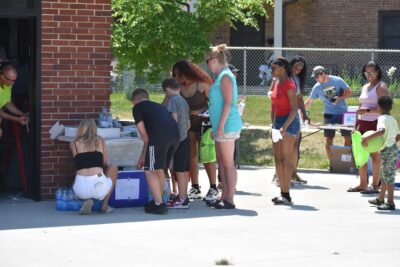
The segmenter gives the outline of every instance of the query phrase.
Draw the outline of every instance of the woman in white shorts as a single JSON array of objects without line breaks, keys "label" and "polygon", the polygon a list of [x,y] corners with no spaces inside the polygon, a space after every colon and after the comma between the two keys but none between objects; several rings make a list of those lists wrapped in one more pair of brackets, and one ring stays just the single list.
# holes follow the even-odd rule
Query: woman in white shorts
[{"label": "woman in white shorts", "polygon": [[77,173],[73,187],[75,194],[80,198],[85,200],[84,204],[80,210],[80,214],[85,215],[91,214],[93,199],[103,200],[101,208],[101,213],[109,213],[113,211],[112,207],[107,204],[114,188],[118,172],[117,167],[115,166],[108,165],[105,144],[102,138],[97,135],[97,128],[93,119],[85,119],[81,121],[77,131],[76,137],[73,143],[70,144],[70,148],[73,154],[76,167]]}]

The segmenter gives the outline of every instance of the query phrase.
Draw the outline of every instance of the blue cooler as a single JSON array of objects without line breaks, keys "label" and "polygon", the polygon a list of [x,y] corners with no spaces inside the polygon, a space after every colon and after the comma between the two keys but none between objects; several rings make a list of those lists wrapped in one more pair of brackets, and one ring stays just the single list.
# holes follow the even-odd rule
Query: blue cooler
[{"label": "blue cooler", "polygon": [[119,171],[116,183],[116,187],[109,200],[109,205],[116,208],[143,206],[148,202],[149,193],[149,189],[146,181],[144,171],[142,170],[128,170],[124,171]]}]

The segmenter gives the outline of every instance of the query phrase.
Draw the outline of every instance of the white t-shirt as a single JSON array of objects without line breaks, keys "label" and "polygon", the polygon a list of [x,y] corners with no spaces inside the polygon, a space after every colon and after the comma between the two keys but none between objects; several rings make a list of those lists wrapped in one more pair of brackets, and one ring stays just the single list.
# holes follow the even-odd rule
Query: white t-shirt
[{"label": "white t-shirt", "polygon": [[381,149],[385,149],[383,148],[388,147],[394,146],[392,145],[396,143],[396,137],[400,132],[397,122],[392,116],[386,114],[378,117],[377,130],[384,129],[385,129],[385,131],[383,135],[384,141],[384,143]]}]

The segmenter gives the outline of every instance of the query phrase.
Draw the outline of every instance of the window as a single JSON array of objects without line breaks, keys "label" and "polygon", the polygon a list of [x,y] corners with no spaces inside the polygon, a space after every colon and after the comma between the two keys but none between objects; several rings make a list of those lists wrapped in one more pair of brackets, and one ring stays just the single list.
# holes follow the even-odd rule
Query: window
[{"label": "window", "polygon": [[35,7],[35,0],[0,0],[0,9],[34,9]]},{"label": "window", "polygon": [[400,11],[383,11],[379,13],[379,48],[388,49],[400,49]]}]

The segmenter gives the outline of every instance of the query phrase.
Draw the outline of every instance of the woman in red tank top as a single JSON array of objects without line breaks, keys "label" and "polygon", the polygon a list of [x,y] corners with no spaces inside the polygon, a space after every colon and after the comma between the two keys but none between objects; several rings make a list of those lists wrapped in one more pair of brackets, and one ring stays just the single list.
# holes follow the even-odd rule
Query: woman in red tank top
[{"label": "woman in red tank top", "polygon": [[[272,199],[272,202],[276,205],[289,205],[293,204],[289,193],[290,187],[291,176],[294,170],[294,162],[292,162],[290,156],[294,151],[296,137],[300,130],[300,125],[298,116],[296,116],[298,108],[295,85],[291,79],[290,66],[288,60],[282,57],[279,57],[272,61],[271,66],[272,76],[276,78],[271,96],[271,101],[273,124],[272,129],[273,133],[273,147],[274,153],[276,173],[280,180],[281,195]],[[274,137],[277,133],[278,138]]]}]

